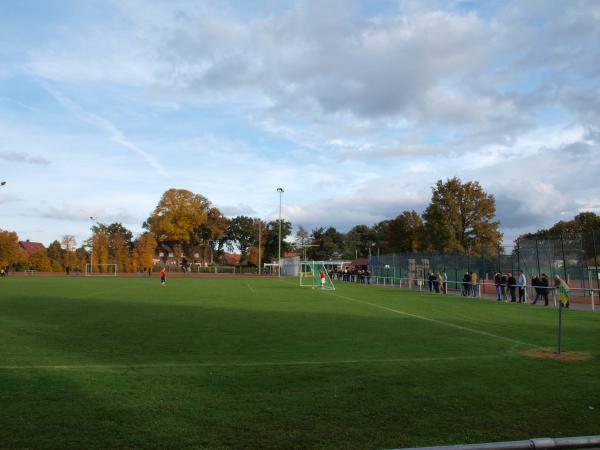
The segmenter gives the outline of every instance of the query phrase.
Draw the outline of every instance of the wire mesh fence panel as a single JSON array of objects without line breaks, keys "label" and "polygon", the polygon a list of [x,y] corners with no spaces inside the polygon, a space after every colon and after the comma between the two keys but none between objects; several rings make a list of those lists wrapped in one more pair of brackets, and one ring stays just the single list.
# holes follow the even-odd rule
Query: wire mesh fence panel
[{"label": "wire mesh fence panel", "polygon": [[538,277],[544,274],[551,280],[557,275],[561,276],[576,293],[576,297],[584,300],[592,296],[591,289],[600,289],[600,232],[592,232],[581,234],[564,235],[559,238],[549,239],[534,238],[517,240],[514,246],[500,249],[492,254],[473,254],[422,252],[397,253],[372,256],[369,260],[369,274],[379,279],[390,280],[391,285],[400,285],[402,279],[412,287],[419,280],[426,285],[429,277],[444,274],[450,290],[454,286],[457,291],[466,280],[488,281],[481,284],[481,294],[495,294],[494,278],[497,273],[516,278],[519,271],[524,272],[528,286],[534,277]]}]

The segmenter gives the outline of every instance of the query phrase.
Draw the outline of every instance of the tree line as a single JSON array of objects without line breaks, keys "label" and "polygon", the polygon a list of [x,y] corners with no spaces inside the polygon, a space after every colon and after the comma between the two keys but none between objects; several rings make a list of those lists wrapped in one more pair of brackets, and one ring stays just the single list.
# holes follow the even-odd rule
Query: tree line
[{"label": "tree line", "polygon": [[[169,189],[162,196],[155,208],[143,224],[144,232],[134,239],[132,232],[119,223],[106,224],[98,223],[92,227],[92,236],[78,247],[73,236],[64,236],[61,241],[53,241],[46,250],[25,256],[19,251],[17,234],[0,230],[0,264],[45,271],[61,271],[67,268],[83,270],[90,260],[95,264],[117,263],[120,271],[138,271],[152,266],[155,259],[204,264],[216,264],[225,251],[239,252],[241,265],[258,265],[259,256],[263,263],[277,260],[279,237],[279,220],[270,221],[242,215],[228,219],[205,196],[183,189]],[[503,235],[499,230],[494,196],[486,193],[478,182],[463,182],[455,177],[444,181],[440,179],[432,188],[431,200],[421,215],[413,210],[401,211],[395,218],[387,219],[373,225],[358,224],[345,233],[333,227],[317,227],[309,231],[302,225],[298,226],[292,242],[292,223],[282,219],[281,254],[295,250],[310,259],[323,260],[335,258],[352,259],[378,253],[425,251],[494,255],[500,250]],[[576,221],[595,220],[592,213],[583,213]],[[559,222],[561,227],[570,227],[569,223]]]},{"label": "tree line", "polygon": [[600,232],[600,216],[592,212],[583,211],[579,213],[572,219],[568,221],[559,221],[547,229],[541,229],[534,232],[523,234],[517,239],[550,239],[571,238],[577,236],[589,234],[595,232]]}]

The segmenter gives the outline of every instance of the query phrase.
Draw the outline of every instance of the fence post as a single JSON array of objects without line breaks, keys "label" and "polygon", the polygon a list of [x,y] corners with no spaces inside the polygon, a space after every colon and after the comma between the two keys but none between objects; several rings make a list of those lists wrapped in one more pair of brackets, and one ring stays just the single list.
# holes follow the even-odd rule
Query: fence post
[{"label": "fence post", "polygon": [[540,264],[539,251],[538,239],[536,235],[535,241],[536,247],[537,271],[537,276],[539,277],[541,274]]},{"label": "fence post", "polygon": [[455,282],[458,282],[458,266],[457,257],[457,253],[455,250],[454,256],[454,260]]},{"label": "fence post", "polygon": [[594,260],[596,276],[596,280],[597,288],[600,289],[600,280],[598,268],[598,263],[596,246],[595,237],[595,232],[596,231],[592,230],[592,240],[594,255]]},{"label": "fence post", "polygon": [[564,248],[564,236],[562,232],[561,234],[561,240],[560,238],[561,243],[561,247],[563,263],[563,270],[565,281],[568,283],[567,279],[568,277],[566,262],[566,260]]}]

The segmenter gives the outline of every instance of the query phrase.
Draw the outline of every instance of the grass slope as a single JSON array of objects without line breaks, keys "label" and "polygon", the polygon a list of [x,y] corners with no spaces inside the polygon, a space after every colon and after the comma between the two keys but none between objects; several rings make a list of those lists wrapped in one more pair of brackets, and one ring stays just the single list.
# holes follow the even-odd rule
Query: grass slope
[{"label": "grass slope", "polygon": [[156,279],[84,278],[31,278],[0,279],[0,446],[45,448],[168,447],[224,448],[377,448],[462,443],[547,436],[594,434],[600,433],[600,316],[572,310],[565,313],[564,350],[588,351],[595,357],[590,361],[567,362],[532,359],[521,355],[516,349],[555,345],[556,310],[339,283],[336,293],[300,289],[293,280],[259,279],[173,279],[162,289]]}]

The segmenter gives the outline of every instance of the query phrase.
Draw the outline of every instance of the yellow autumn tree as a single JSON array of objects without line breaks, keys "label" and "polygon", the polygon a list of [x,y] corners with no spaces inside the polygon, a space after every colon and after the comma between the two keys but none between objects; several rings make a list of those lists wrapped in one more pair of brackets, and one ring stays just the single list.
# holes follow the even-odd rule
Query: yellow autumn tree
[{"label": "yellow autumn tree", "polygon": [[153,265],[153,261],[157,245],[157,242],[153,234],[149,232],[141,234],[137,241],[135,247],[135,256],[136,254],[138,268],[152,268]]},{"label": "yellow autumn tree", "polygon": [[116,263],[119,271],[124,272],[131,272],[131,258],[128,246],[123,237],[119,235],[115,235],[111,236],[110,243],[114,263]]},{"label": "yellow autumn tree", "polygon": [[28,255],[28,261],[27,263],[29,268],[41,272],[51,272],[52,268],[51,262],[46,253],[46,249],[42,249],[32,253]]},{"label": "yellow autumn tree", "polygon": [[91,263],[93,266],[93,271],[97,271],[102,272],[106,271],[106,266],[96,266],[99,265],[103,265],[108,263],[109,251],[109,242],[108,235],[105,231],[101,230],[96,230],[93,235],[92,240]]},{"label": "yellow autumn tree", "polygon": [[18,241],[18,236],[16,232],[12,232],[0,229],[0,266],[4,267],[8,265],[17,263],[20,259],[20,251]]},{"label": "yellow autumn tree", "polygon": [[144,225],[148,229],[153,233],[158,242],[168,244],[178,257],[184,254],[189,254],[189,249],[197,231],[209,222],[209,217],[217,215],[208,199],[200,195],[184,189],[169,189],[163,195],[157,206]]}]

